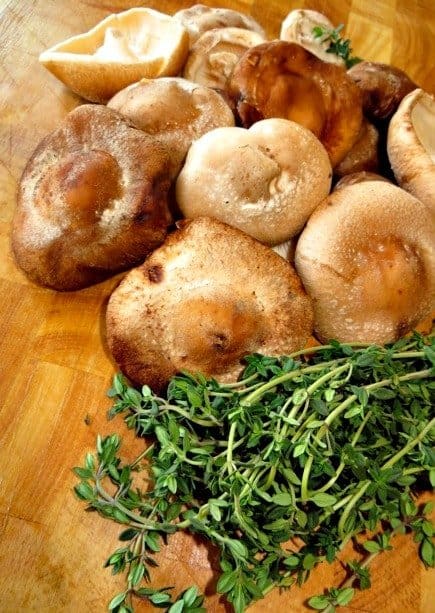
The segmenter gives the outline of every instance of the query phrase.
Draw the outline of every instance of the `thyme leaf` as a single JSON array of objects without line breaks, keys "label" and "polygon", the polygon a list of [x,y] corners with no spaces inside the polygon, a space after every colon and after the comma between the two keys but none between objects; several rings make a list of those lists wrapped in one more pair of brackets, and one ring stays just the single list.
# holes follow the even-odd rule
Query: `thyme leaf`
[{"label": "thyme leaf", "polygon": [[[322,561],[334,562],[347,542],[369,530],[378,534],[363,544],[364,560],[347,562],[350,575],[344,585],[331,588],[307,601],[312,608],[330,612],[350,602],[356,590],[370,588],[369,564],[373,558],[394,545],[394,533],[412,533],[424,566],[434,566],[433,524],[429,521],[430,503],[418,508],[414,498],[419,489],[431,487],[435,470],[435,420],[432,409],[435,404],[435,338],[417,334],[388,346],[330,343],[276,359],[256,354],[246,358],[246,368],[239,382],[227,386],[198,374],[184,373],[173,378],[164,397],[157,396],[146,386],[134,390],[122,375],[116,375],[109,396],[114,400],[108,416],[122,415],[128,427],[144,440],[144,450],[133,462],[124,463],[120,435],[97,437],[96,452],[86,454],[84,466],[74,469],[79,481],[75,488],[76,496],[99,514],[122,525],[120,545],[105,562],[114,574],[124,573],[126,580],[125,590],[112,598],[108,609],[117,613],[132,613],[136,599],[146,599],[156,607],[175,613],[201,613],[205,600],[195,585],[174,597],[170,587],[154,588],[149,585],[156,555],[175,531],[187,531],[205,536],[219,550],[221,573],[216,586],[238,613],[276,587],[287,590],[294,583],[302,584]],[[295,536],[303,545],[297,550],[287,544]]]}]

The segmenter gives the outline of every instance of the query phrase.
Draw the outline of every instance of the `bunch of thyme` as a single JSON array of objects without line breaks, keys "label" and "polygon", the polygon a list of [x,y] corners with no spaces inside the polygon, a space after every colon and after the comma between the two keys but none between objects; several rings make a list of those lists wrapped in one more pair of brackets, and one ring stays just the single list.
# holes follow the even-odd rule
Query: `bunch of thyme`
[{"label": "bunch of thyme", "polygon": [[329,30],[319,26],[315,26],[313,29],[313,34],[315,38],[321,39],[321,42],[329,42],[329,46],[326,52],[336,55],[344,60],[347,69],[362,61],[360,57],[352,56],[351,40],[347,39],[343,39],[340,34],[344,26],[341,23],[337,28]]},{"label": "bunch of thyme", "polygon": [[[309,599],[311,608],[330,611],[351,601],[356,585],[363,589],[370,586],[369,561],[388,547],[394,532],[413,531],[425,566],[434,566],[433,526],[427,518],[431,506],[418,507],[414,499],[417,488],[435,484],[434,415],[435,338],[416,334],[387,347],[334,343],[305,350],[278,359],[255,354],[247,357],[241,381],[224,386],[199,374],[184,374],[172,378],[165,397],[156,396],[146,385],[140,391],[128,385],[122,375],[117,375],[109,395],[115,400],[109,417],[123,413],[127,426],[149,442],[138,459],[128,465],[120,459],[120,436],[98,437],[96,454],[87,454],[84,467],[74,469],[81,481],[74,490],[92,509],[126,527],[119,537],[123,544],[105,563],[115,573],[126,572],[126,589],[113,598],[108,608],[119,613],[133,612],[133,597],[143,598],[173,613],[198,613],[204,610],[202,597],[194,586],[172,601],[169,588],[153,589],[148,585],[155,554],[171,533],[182,530],[203,535],[219,548],[221,573],[216,587],[239,613],[273,589],[303,583],[318,563],[335,560],[344,546],[362,532],[384,530],[365,544],[368,560],[348,562],[349,578],[346,584]],[[136,486],[142,474],[144,487]],[[303,544],[297,548],[290,539]]]}]

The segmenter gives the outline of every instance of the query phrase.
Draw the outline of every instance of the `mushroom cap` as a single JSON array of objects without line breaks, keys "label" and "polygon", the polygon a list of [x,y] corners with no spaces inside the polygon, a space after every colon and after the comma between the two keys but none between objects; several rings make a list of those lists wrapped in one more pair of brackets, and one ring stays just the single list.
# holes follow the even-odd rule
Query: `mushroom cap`
[{"label": "mushroom cap", "polygon": [[345,175],[336,183],[334,187],[334,191],[342,188],[348,185],[368,181],[381,181],[391,183],[387,178],[379,174],[367,171],[360,171]]},{"label": "mushroom cap", "polygon": [[117,92],[144,77],[150,78],[175,75],[179,73],[186,59],[189,48],[189,37],[187,31],[179,21],[168,15],[148,8],[132,8],[132,9],[108,16],[86,33],[65,40],[42,53],[38,59],[46,68],[74,92],[89,101],[104,103]]},{"label": "mushroom cap", "polygon": [[246,50],[265,41],[264,37],[257,32],[246,29],[230,27],[207,30],[196,41],[192,47],[182,73],[185,78],[211,88],[226,91],[227,82],[237,62]]},{"label": "mushroom cap", "polygon": [[420,89],[416,89],[406,96],[402,101],[397,111],[391,120],[388,131],[387,148],[389,160],[396,179],[400,186],[411,193],[429,207],[435,217],[435,97]]},{"label": "mushroom cap", "polygon": [[323,61],[333,63],[342,66],[346,65],[344,59],[334,53],[328,52],[330,44],[330,40],[324,40],[324,36],[315,37],[313,29],[320,26],[326,32],[334,31],[334,26],[330,20],[320,12],[304,9],[297,9],[290,12],[286,17],[282,23],[280,33],[280,39],[289,42],[297,43]]},{"label": "mushroom cap", "polygon": [[169,188],[169,159],[165,149],[156,139],[132,127],[116,112],[103,106],[83,104],[68,114],[60,127],[43,139],[26,165],[20,182],[17,207],[12,225],[12,246],[17,263],[35,283],[59,290],[73,290],[88,286],[142,261],[149,252],[163,241],[171,219],[167,204],[167,195]]},{"label": "mushroom cap", "polygon": [[127,87],[119,92],[109,101],[107,106],[119,112],[133,122],[136,127],[158,138],[168,150],[172,161],[174,177],[178,174],[189,148],[193,141],[212,129],[225,126],[234,126],[234,116],[230,108],[217,92],[182,78],[168,77],[156,79],[144,79]]},{"label": "mushroom cap", "polygon": [[394,341],[408,332],[434,308],[435,288],[435,228],[429,212],[422,203],[397,186],[381,181],[369,181],[346,186],[332,193],[316,210],[309,220],[298,241],[295,258],[295,265],[307,292],[313,301],[315,334],[322,341],[336,339],[342,342],[356,341],[382,343]]},{"label": "mushroom cap", "polygon": [[243,126],[248,127],[260,119],[275,117],[285,118],[299,123],[313,132],[325,147],[330,157],[332,166],[336,166],[345,156],[358,138],[362,119],[360,92],[342,67],[324,62],[299,45],[283,41],[273,41],[259,45],[246,51],[235,67],[228,86],[229,93],[236,102],[236,107]]},{"label": "mushroom cap", "polygon": [[311,304],[293,268],[272,250],[236,229],[210,218],[186,220],[141,266],[129,272],[110,298],[106,316],[107,338],[111,352],[123,372],[137,384],[147,384],[157,391],[163,389],[173,375],[182,370],[199,372],[223,382],[235,380],[243,368],[242,361],[244,356],[253,352],[260,352],[269,355],[282,355],[304,346],[311,332],[312,320]]},{"label": "mushroom cap", "polygon": [[362,61],[357,64],[348,70],[348,75],[362,91],[363,111],[368,117],[374,120],[384,120],[388,119],[393,115],[404,96],[418,87],[408,76],[405,72],[393,66],[377,62]]},{"label": "mushroom cap", "polygon": [[217,28],[236,27],[251,30],[256,32],[264,38],[265,32],[258,22],[250,16],[228,8],[216,8],[210,7],[200,4],[196,4],[186,9],[182,9],[174,14],[174,18],[180,22],[188,31],[190,39],[191,47],[203,33],[209,30]]},{"label": "mushroom cap", "polygon": [[176,197],[178,205],[185,217],[211,216],[236,227],[257,239],[271,245],[284,242],[299,232],[313,210],[329,193],[331,182],[331,168],[326,150],[310,131],[295,123],[284,119],[268,119],[256,123],[248,130],[241,128],[220,128],[211,131],[193,143],[188,153],[185,164],[176,182]]},{"label": "mushroom cap", "polygon": [[378,148],[379,142],[379,134],[377,128],[366,119],[363,118],[359,135],[356,141],[350,150],[343,159],[334,169],[334,174],[339,177],[350,174],[364,171],[375,172],[379,169]]}]

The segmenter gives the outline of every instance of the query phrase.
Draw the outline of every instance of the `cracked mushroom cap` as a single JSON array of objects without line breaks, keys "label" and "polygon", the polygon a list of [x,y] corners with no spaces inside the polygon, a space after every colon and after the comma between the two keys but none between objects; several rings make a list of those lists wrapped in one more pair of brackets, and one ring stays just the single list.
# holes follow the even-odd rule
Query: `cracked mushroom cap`
[{"label": "cracked mushroom cap", "polygon": [[169,186],[169,160],[166,150],[156,139],[134,128],[115,111],[99,105],[82,105],[68,114],[61,126],[42,141],[28,162],[20,181],[17,206],[12,227],[12,247],[17,263],[33,282],[58,290],[76,290],[90,285],[137,264],[154,248],[163,242],[168,226],[171,222],[167,201]]},{"label": "cracked mushroom cap", "polygon": [[90,101],[104,103],[117,92],[144,77],[150,78],[175,75],[179,73],[186,59],[189,48],[189,37],[187,31],[179,21],[168,15],[148,8],[132,8],[132,9],[108,16],[88,32],[68,39],[43,52],[38,60],[62,82],[80,96]]},{"label": "cracked mushroom cap", "polygon": [[229,95],[234,99],[238,114],[244,127],[248,127],[257,121],[265,118],[278,117],[288,119],[299,123],[313,132],[320,140],[329,154],[332,166],[336,166],[345,156],[357,140],[361,126],[362,118],[361,97],[359,89],[347,75],[345,69],[333,64],[324,62],[298,44],[281,41],[271,41],[247,50],[235,67],[228,86]]},{"label": "cracked mushroom cap", "polygon": [[209,217],[186,221],[139,267],[129,272],[112,295],[107,308],[106,321],[108,343],[114,358],[123,372],[137,384],[147,384],[155,390],[163,390],[172,376],[182,370],[202,373],[223,382],[235,381],[243,368],[242,360],[248,353],[259,352],[268,355],[282,355],[303,347],[311,334],[312,318],[311,304],[293,268],[272,250],[236,229]]},{"label": "cracked mushroom cap", "polygon": [[330,20],[324,15],[316,11],[303,9],[297,9],[290,12],[282,23],[280,34],[280,39],[285,41],[297,43],[323,61],[333,63],[341,66],[345,66],[345,62],[343,58],[333,53],[328,53],[327,51],[330,45],[330,39],[325,40],[325,36],[316,37],[313,30],[319,26],[325,33],[334,30],[334,26]]},{"label": "cracked mushroom cap", "polygon": [[210,30],[201,35],[190,50],[183,72],[185,78],[211,88],[226,91],[227,82],[237,62],[246,50],[265,41],[264,37],[257,32],[240,28],[229,27]]},{"label": "cracked mushroom cap", "polygon": [[403,99],[397,111],[390,121],[387,143],[388,156],[396,179],[400,186],[412,194],[429,207],[435,217],[435,97],[425,92],[421,89],[416,89]]},{"label": "cracked mushroom cap", "polygon": [[189,8],[180,10],[174,14],[174,18],[180,22],[188,31],[190,40],[191,47],[204,32],[217,28],[222,28],[233,27],[251,30],[265,38],[265,32],[258,22],[250,16],[231,9],[223,8],[215,8],[200,4],[196,4]]},{"label": "cracked mushroom cap", "polygon": [[298,241],[295,258],[295,265],[307,292],[313,301],[315,334],[322,341],[333,339],[343,342],[358,341],[372,343],[384,343],[394,341],[409,332],[432,311],[435,305],[435,228],[429,212],[422,203],[400,188],[383,181],[368,181],[346,186],[332,193],[316,210],[309,220]]},{"label": "cracked mushroom cap", "polygon": [[156,79],[144,79],[120,91],[109,101],[107,106],[119,112],[133,122],[136,127],[158,138],[165,146],[169,152],[173,168],[174,178],[179,172],[188,150],[193,141],[212,129],[225,126],[234,126],[234,116],[230,108],[217,92],[182,78],[168,77]]},{"label": "cracked mushroom cap", "polygon": [[188,153],[185,164],[176,182],[176,200],[184,217],[211,216],[238,228],[262,242],[273,245],[286,241],[299,232],[314,209],[329,193],[332,173],[328,155],[319,141],[310,131],[295,123],[284,119],[268,119],[256,123],[248,130],[241,128],[220,128],[211,131],[193,143]]}]

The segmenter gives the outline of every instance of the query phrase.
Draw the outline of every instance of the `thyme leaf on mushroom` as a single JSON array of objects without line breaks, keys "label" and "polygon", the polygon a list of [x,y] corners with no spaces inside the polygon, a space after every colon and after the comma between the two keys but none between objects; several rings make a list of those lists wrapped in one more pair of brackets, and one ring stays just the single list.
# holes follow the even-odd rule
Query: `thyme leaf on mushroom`
[{"label": "thyme leaf on mushroom", "polygon": [[131,613],[135,598],[145,599],[173,613],[204,611],[203,600],[195,586],[188,589],[173,601],[169,586],[155,589],[148,586],[156,554],[173,532],[186,531],[204,536],[219,550],[221,573],[216,586],[238,613],[276,587],[287,589],[294,583],[302,584],[321,561],[334,561],[348,542],[359,537],[369,530],[376,534],[361,546],[369,558],[347,562],[350,576],[345,584],[309,599],[311,608],[331,611],[351,600],[357,587],[370,587],[369,563],[374,556],[391,547],[393,532],[413,532],[424,565],[434,566],[433,526],[427,518],[431,506],[418,507],[414,499],[419,486],[435,485],[434,433],[435,369],[435,337],[416,334],[387,346],[336,343],[304,350],[281,358],[249,355],[243,376],[237,383],[222,385],[199,374],[181,374],[171,380],[165,397],[157,396],[146,385],[140,390],[130,387],[122,375],[117,375],[109,394],[115,401],[108,416],[123,415],[127,426],[149,442],[135,462],[124,463],[120,456],[121,440],[119,436],[98,437],[96,454],[87,454],[84,467],[74,469],[81,482],[74,488],[78,497],[103,516],[126,526],[120,537],[122,544],[105,562],[114,572],[126,574],[126,589],[113,598],[108,608],[117,613]]},{"label": "thyme leaf on mushroom", "polygon": [[313,34],[315,38],[321,38],[323,42],[329,42],[329,48],[327,49],[327,53],[331,53],[336,55],[344,60],[347,69],[362,61],[362,59],[356,56],[352,56],[352,52],[351,41],[348,39],[343,39],[340,34],[344,26],[342,23],[337,28],[329,30],[320,26],[315,26],[313,29]]}]

